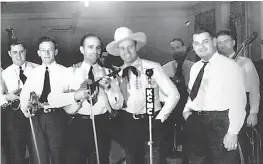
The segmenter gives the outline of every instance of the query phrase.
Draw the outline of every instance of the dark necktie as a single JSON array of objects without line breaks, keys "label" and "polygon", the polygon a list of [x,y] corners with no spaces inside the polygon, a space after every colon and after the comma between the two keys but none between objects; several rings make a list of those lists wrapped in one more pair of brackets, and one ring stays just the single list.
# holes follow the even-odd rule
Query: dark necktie
[{"label": "dark necktie", "polygon": [[128,77],[129,71],[130,69],[132,71],[135,76],[136,74],[136,77],[138,77],[138,73],[137,69],[133,66],[129,66],[127,67],[123,70],[122,78],[123,77],[127,77],[127,78],[129,82],[129,75]]},{"label": "dark necktie", "polygon": [[176,70],[175,76],[181,77],[182,75],[182,70],[183,62],[181,61],[177,61],[178,64]]},{"label": "dark necktie", "polygon": [[23,72],[21,65],[19,68],[20,70],[19,77],[23,84],[24,84],[27,78],[24,74],[24,70]]},{"label": "dark necktie", "polygon": [[49,75],[48,67],[46,67],[45,76],[43,90],[39,100],[41,103],[48,102],[47,98],[49,93],[51,92],[50,84],[50,80]]},{"label": "dark necktie", "polygon": [[204,69],[208,62],[204,62],[203,60],[203,64],[204,63],[202,68],[200,70],[195,81],[190,94],[190,97],[192,101],[196,98],[198,91],[200,87],[201,82],[204,74]]},{"label": "dark necktie", "polygon": [[[93,66],[91,66],[88,74],[88,78],[92,83],[92,84],[96,81],[95,80],[93,72]],[[95,92],[97,85],[91,85],[90,86],[91,94],[93,94]],[[93,105],[98,101],[97,97],[97,94],[93,96],[92,99],[92,105]],[[89,98],[87,101],[90,103]]]}]

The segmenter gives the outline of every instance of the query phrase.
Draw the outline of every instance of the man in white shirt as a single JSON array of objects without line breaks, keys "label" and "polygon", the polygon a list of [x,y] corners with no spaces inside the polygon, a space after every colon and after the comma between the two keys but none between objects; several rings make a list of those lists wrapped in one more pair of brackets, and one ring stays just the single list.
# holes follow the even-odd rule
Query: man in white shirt
[{"label": "man in white shirt", "polygon": [[[24,43],[16,39],[9,41],[8,48],[8,53],[12,60],[13,64],[6,68],[2,73],[2,79],[5,87],[5,91],[3,95],[4,99],[1,98],[1,107],[3,120],[2,121],[3,125],[2,126],[5,133],[1,133],[5,136],[2,138],[6,140],[4,144],[6,156],[7,163],[11,163],[22,164],[25,162],[25,158],[26,146],[30,149],[30,140],[29,140],[31,132],[30,131],[29,120],[26,118],[24,116],[20,109],[20,105],[19,101],[20,97],[20,92],[23,87],[26,80],[29,74],[37,65],[37,64],[26,61],[26,49]],[[5,105],[9,102],[9,103],[13,105]]]},{"label": "man in white shirt", "polygon": [[191,90],[189,98],[183,112],[183,115],[186,120],[186,123],[184,127],[185,135],[185,149],[189,163],[212,164],[233,164],[237,162],[237,144],[238,134],[244,122],[245,116],[246,97],[244,79],[242,68],[234,61],[220,54],[216,50],[216,40],[211,32],[204,28],[196,29],[193,35],[193,48],[196,53],[201,59],[192,66],[190,74],[189,89]]},{"label": "man in white shirt", "polygon": [[[248,98],[247,113],[247,117],[246,124],[253,127],[258,124],[258,119],[257,115],[259,111],[260,97],[260,86],[259,77],[256,69],[253,63],[249,58],[238,55],[236,59],[234,59],[242,68],[244,72],[245,79],[246,91],[248,95],[247,100]],[[217,33],[216,39],[217,37],[217,48],[219,53],[231,58],[235,55],[235,52],[234,47],[236,43],[233,35],[230,31],[226,30],[222,30]]]},{"label": "man in white shirt", "polygon": [[[100,38],[93,34],[87,34],[82,37],[80,44],[80,52],[84,55],[84,60],[79,67],[73,68],[72,79],[67,81],[68,85],[68,93],[58,92],[51,92],[48,98],[50,105],[61,106],[66,106],[65,110],[71,114],[73,118],[67,128],[65,140],[64,154],[65,159],[64,164],[70,164],[74,163],[81,164],[86,164],[87,158],[88,158],[89,163],[96,163],[95,153],[94,136],[91,116],[94,115],[97,134],[99,157],[101,164],[109,164],[110,146],[111,142],[109,132],[109,112],[111,111],[111,107],[114,109],[118,109],[122,107],[123,102],[123,98],[119,88],[118,81],[114,79],[110,79],[107,75],[109,70],[103,67],[98,64],[98,59],[102,52],[102,43]],[[87,81],[91,81],[93,83],[98,80],[100,80],[94,89],[92,96],[92,110],[89,102],[90,93],[87,87]],[[93,90],[92,86],[90,90]]]},{"label": "man in white shirt", "polygon": [[[116,117],[119,126],[114,128],[118,128],[120,141],[116,140],[127,150],[127,162],[133,164],[141,164],[145,163],[145,143],[148,139],[148,128],[145,99],[146,95],[145,90],[148,86],[148,82],[146,74],[147,69],[153,69],[153,74],[151,78],[151,85],[154,89],[154,109],[157,116],[154,116],[154,123],[156,126],[167,119],[170,114],[176,105],[180,97],[179,93],[176,87],[164,72],[160,64],[147,60],[142,59],[138,57],[137,51],[146,44],[146,36],[143,32],[133,33],[129,28],[121,27],[115,30],[114,40],[106,46],[106,50],[111,54],[115,56],[120,56],[124,62],[121,73],[120,87],[124,98],[124,105]],[[159,88],[167,95],[167,99],[163,107],[161,107],[159,96]],[[153,136],[155,140],[157,136]]]},{"label": "man in white shirt", "polygon": [[[33,124],[41,163],[48,163],[51,161],[56,164],[61,164],[62,154],[62,149],[63,131],[64,131],[67,119],[64,110],[61,108],[57,108],[53,106],[48,104],[49,103],[47,99],[48,95],[51,91],[56,92],[62,92],[64,88],[62,86],[66,85],[65,83],[71,78],[70,73],[67,68],[61,65],[56,63],[55,58],[58,52],[57,44],[55,40],[46,36],[44,36],[38,39],[38,50],[37,52],[42,61],[42,65],[41,65],[36,68],[30,73],[24,86],[21,92],[21,109],[26,117],[32,117]],[[42,104],[39,110],[35,112],[33,118],[29,110],[32,106],[31,97],[31,92],[35,92],[39,98],[39,102]],[[34,163],[38,163],[36,151],[35,150],[33,156]]]}]

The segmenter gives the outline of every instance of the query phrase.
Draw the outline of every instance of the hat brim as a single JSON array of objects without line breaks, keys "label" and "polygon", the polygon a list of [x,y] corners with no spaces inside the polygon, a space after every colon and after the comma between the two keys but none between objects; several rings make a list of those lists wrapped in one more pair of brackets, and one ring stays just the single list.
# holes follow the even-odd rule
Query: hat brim
[{"label": "hat brim", "polygon": [[133,33],[133,34],[129,36],[117,41],[113,41],[109,43],[106,47],[107,52],[112,55],[115,56],[120,56],[118,51],[117,48],[118,44],[123,41],[126,40],[130,40],[128,39],[135,40],[137,43],[137,50],[138,50],[143,47],[146,43],[146,35],[142,32],[136,32],[138,33]]}]

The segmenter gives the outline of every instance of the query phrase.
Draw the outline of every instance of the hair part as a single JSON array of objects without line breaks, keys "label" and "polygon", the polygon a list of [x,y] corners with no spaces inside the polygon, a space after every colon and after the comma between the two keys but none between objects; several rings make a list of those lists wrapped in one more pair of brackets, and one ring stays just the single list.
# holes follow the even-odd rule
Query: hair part
[{"label": "hair part", "polygon": [[226,35],[230,36],[234,41],[236,38],[234,34],[231,30],[221,30],[216,34],[216,38],[220,37],[218,36]]},{"label": "hair part", "polygon": [[44,42],[52,42],[54,45],[56,50],[57,48],[58,50],[58,45],[56,41],[54,41],[56,40],[52,38],[47,36],[42,36],[44,37],[40,37],[38,40],[38,48],[40,44]]},{"label": "hair part", "polygon": [[91,37],[95,37],[98,38],[101,44],[102,45],[103,45],[100,37],[92,33],[90,33],[85,35],[81,38],[80,45],[81,46],[85,45],[84,44],[84,42],[87,38]]},{"label": "hair part", "polygon": [[174,41],[178,41],[181,42],[181,45],[184,46],[184,41],[180,38],[175,38],[169,42],[169,47],[170,45],[170,44],[174,42]]},{"label": "hair part", "polygon": [[213,32],[209,29],[205,27],[200,27],[195,29],[193,34],[192,35],[193,38],[193,35],[198,34],[204,33],[207,32],[211,37],[212,38],[216,37],[215,36]]},{"label": "hair part", "polygon": [[8,51],[12,50],[11,49],[11,46],[20,45],[22,45],[25,50],[26,48],[25,43],[20,40],[16,39],[11,39],[8,43]]}]

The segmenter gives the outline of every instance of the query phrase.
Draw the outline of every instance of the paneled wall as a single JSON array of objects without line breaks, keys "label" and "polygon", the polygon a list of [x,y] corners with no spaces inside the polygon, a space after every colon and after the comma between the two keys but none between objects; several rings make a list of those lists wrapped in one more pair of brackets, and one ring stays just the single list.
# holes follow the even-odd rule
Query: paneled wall
[{"label": "paneled wall", "polygon": [[2,61],[2,67],[4,68],[9,65],[11,62],[7,54],[7,32],[4,30],[10,25],[14,28],[15,34],[25,41],[28,48],[28,59],[35,62],[40,63],[40,58],[36,55],[37,47],[37,40],[40,36],[47,35],[55,37],[59,45],[59,54],[56,59],[62,64],[68,66],[82,60],[82,56],[79,51],[79,43],[82,36],[86,33],[91,32],[99,35],[102,39],[104,44],[106,45],[113,40],[114,32],[116,28],[123,26],[129,27],[135,32],[146,32],[148,42],[145,47],[141,49],[140,54],[141,58],[146,58],[164,64],[172,59],[168,45],[169,41],[175,37],[180,37],[188,42],[189,34],[189,30],[185,25],[185,21],[192,17],[187,16],[187,10],[176,9],[176,2],[163,2],[163,4],[168,3],[164,9],[156,7],[154,8],[146,8],[140,11],[138,6],[128,7],[130,5],[120,5],[118,10],[112,9],[112,6],[101,7],[97,5],[85,9],[81,8],[77,8],[77,13],[72,13],[69,7],[68,9],[60,9],[65,13],[53,13],[55,12],[46,13],[41,11],[37,13],[32,12],[25,8],[25,13],[14,13],[2,12],[1,21],[2,26],[1,33],[1,42],[2,48],[1,53]]}]

